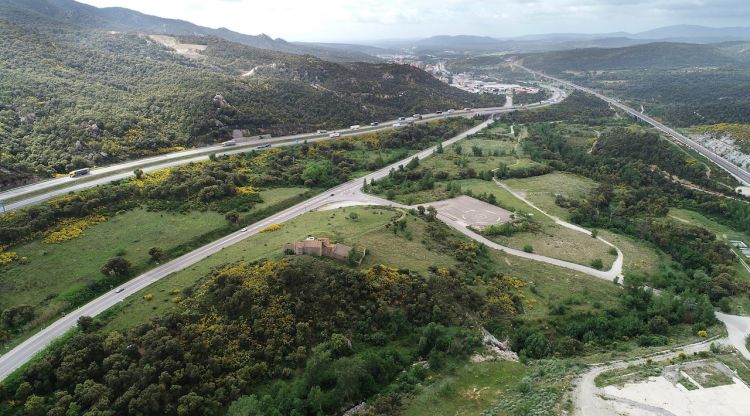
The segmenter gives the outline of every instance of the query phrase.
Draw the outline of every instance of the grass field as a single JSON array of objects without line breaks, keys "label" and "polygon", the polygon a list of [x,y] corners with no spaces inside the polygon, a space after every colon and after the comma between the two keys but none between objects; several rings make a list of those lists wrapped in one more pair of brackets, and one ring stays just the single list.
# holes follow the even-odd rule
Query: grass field
[{"label": "grass field", "polygon": [[4,289],[0,294],[0,305],[4,308],[12,304],[24,304],[41,305],[45,297],[54,298],[65,291],[84,285],[87,280],[101,277],[99,269],[108,258],[121,254],[131,262],[135,268],[143,268],[149,261],[148,249],[158,245],[166,250],[187,240],[224,224],[223,216],[217,213],[192,212],[186,215],[148,212],[142,209],[136,209],[116,216],[103,223],[89,227],[82,237],[56,244],[47,244],[39,240],[14,248],[20,255],[28,257],[29,264],[16,264],[0,269],[0,280]]},{"label": "grass field", "polygon": [[454,374],[448,375],[433,383],[419,389],[403,414],[405,416],[418,416],[451,415],[459,416],[478,415],[498,401],[506,390],[514,388],[520,381],[524,375],[525,369],[523,365],[517,362],[499,361],[498,362],[468,363],[456,370]]},{"label": "grass field", "polygon": [[[459,163],[471,168],[478,172],[490,170],[497,168],[501,162],[507,165],[512,165],[516,163],[517,159],[515,152],[516,141],[501,139],[494,139],[470,138],[445,148],[444,154],[434,155],[421,161],[421,165],[425,168],[433,172],[443,171],[454,177],[458,174],[460,170]],[[472,149],[474,145],[482,150],[482,156],[474,156]],[[460,155],[455,152],[457,146],[461,146],[462,152]],[[495,152],[499,153],[495,157]]]},{"label": "grass field", "polygon": [[529,213],[533,214],[533,218],[540,226],[540,231],[516,233],[509,237],[499,236],[492,237],[493,241],[515,249],[522,249],[527,245],[531,245],[535,253],[588,266],[595,259],[601,259],[605,270],[610,268],[616,257],[609,253],[609,246],[582,233],[565,228],[556,224],[548,217],[540,213],[512,194],[491,181],[473,180],[458,181],[462,188],[469,189],[475,194],[486,193],[494,194],[500,206],[511,211]]},{"label": "grass field", "polygon": [[[596,259],[601,259],[605,270],[610,268],[616,257],[609,253],[609,246],[582,233],[568,229],[558,225],[551,219],[543,215],[509,192],[491,181],[477,179],[453,181],[464,190],[470,190],[475,195],[484,194],[493,194],[499,206],[513,212],[532,214],[534,219],[541,227],[540,231],[533,232],[517,233],[509,237],[498,236],[492,238],[495,242],[517,249],[522,249],[527,245],[531,245],[536,253],[588,266]],[[397,195],[395,201],[408,204],[420,204],[449,198],[443,183],[433,189],[408,195]]]},{"label": "grass field", "polygon": [[668,214],[670,218],[674,219],[681,222],[703,227],[715,233],[721,240],[740,240],[744,241],[750,245],[750,235],[732,229],[724,225],[718,223],[708,218],[697,212],[685,209],[671,208]]},{"label": "grass field", "polygon": [[631,237],[605,230],[598,230],[598,235],[618,247],[623,253],[624,258],[623,269],[624,273],[634,272],[641,273],[653,273],[658,270],[660,264],[669,264],[671,260],[669,256],[652,247],[649,243]]},{"label": "grass field", "polygon": [[475,179],[456,181],[463,189],[470,189],[474,195],[485,193],[495,195],[498,205],[512,212],[527,213],[532,213],[536,222],[543,224],[555,224],[552,220],[538,212],[521,200],[517,198],[508,191],[502,188],[492,181],[487,181]]},{"label": "grass field", "polygon": [[610,247],[598,240],[588,235],[554,224],[549,224],[541,227],[540,231],[528,232],[518,232],[509,237],[503,236],[495,236],[489,237],[494,241],[505,246],[521,250],[528,245],[533,246],[533,252],[542,255],[583,265],[590,266],[593,259],[602,259],[603,270],[608,270],[617,256],[609,253]]},{"label": "grass field", "polygon": [[525,301],[523,318],[535,321],[547,318],[552,307],[563,303],[570,312],[581,312],[595,310],[604,310],[615,306],[621,293],[621,288],[613,283],[592,277],[586,274],[515,256],[493,250],[490,255],[496,270],[505,274],[520,278],[527,284],[524,290]]},{"label": "grass field", "polygon": [[573,380],[583,368],[572,360],[560,360],[538,360],[523,364],[512,362],[488,362],[476,364],[470,363],[458,368],[450,375],[442,377],[417,389],[413,398],[409,401],[403,415],[411,416],[444,415],[544,415],[570,414],[573,403],[567,400],[566,393]]},{"label": "grass field", "polygon": [[554,172],[549,174],[526,178],[514,179],[504,179],[503,183],[507,184],[510,188],[521,193],[530,201],[546,212],[564,220],[569,220],[570,214],[567,209],[560,207],[555,204],[555,196],[559,194],[567,198],[578,199],[587,195],[598,186],[597,182],[584,177],[572,174],[560,172]]},{"label": "grass field", "polygon": [[[280,249],[284,243],[303,239],[309,236],[326,237],[352,246],[359,250],[366,248],[368,253],[361,267],[366,267],[382,263],[424,272],[432,265],[451,267],[456,262],[450,257],[430,252],[421,241],[425,239],[424,222],[411,216],[406,232],[396,235],[384,227],[395,217],[400,217],[400,212],[374,207],[350,207],[327,211],[312,212],[289,221],[278,231],[258,234],[215,254],[191,267],[162,279],[137,295],[130,298],[109,314],[108,328],[120,329],[144,322],[151,318],[162,314],[174,306],[173,300],[184,288],[193,286],[198,280],[220,266],[236,262],[250,262],[266,258],[278,258],[284,255]],[[147,292],[155,296],[150,302],[142,298]],[[348,217],[351,212],[357,213],[358,217],[355,221]]]},{"label": "grass field", "polygon": [[[71,299],[79,298],[75,295],[85,289],[90,283],[107,279],[100,273],[100,268],[109,258],[120,255],[130,261],[133,276],[141,273],[156,265],[150,261],[149,248],[160,247],[167,253],[178,255],[183,251],[190,248],[191,243],[226,226],[224,215],[214,212],[193,212],[186,214],[159,212],[150,212],[144,209],[135,209],[111,217],[107,221],[87,228],[81,237],[55,244],[44,243],[41,238],[13,248],[19,256],[28,257],[28,264],[16,263],[0,268],[0,310],[16,305],[27,304],[35,308],[35,318],[10,344],[18,342],[71,307]],[[280,188],[261,192],[262,202],[243,215],[247,217],[306,191],[306,188]]]}]

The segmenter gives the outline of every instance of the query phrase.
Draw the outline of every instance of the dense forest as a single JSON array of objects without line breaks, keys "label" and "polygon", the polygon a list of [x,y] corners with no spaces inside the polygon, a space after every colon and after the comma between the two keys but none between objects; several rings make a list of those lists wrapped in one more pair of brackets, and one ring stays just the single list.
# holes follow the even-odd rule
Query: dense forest
[{"label": "dense forest", "polygon": [[[219,141],[228,136],[232,128],[247,128],[253,133],[283,134],[367,123],[400,115],[452,107],[477,107],[502,103],[503,97],[473,95],[447,86],[421,70],[408,66],[364,63],[338,64],[311,57],[259,49],[217,38],[187,38],[183,41],[198,42],[207,48],[197,57],[185,57],[145,35],[88,30],[44,20],[33,28],[0,18],[0,41],[4,46],[0,51],[0,170],[7,187],[35,176],[49,176],[76,168],[97,165]],[[254,69],[258,72],[250,76],[241,76]]]}]

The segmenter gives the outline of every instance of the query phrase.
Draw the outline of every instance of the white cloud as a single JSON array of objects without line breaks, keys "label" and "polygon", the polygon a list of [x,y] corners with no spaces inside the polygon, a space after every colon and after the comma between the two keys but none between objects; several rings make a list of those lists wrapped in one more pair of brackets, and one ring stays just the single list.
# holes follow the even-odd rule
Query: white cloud
[{"label": "white cloud", "polygon": [[685,23],[718,26],[746,25],[750,20],[750,1],[746,0],[201,0],[82,0],[98,7],[115,6],[126,7],[149,14],[186,20],[209,27],[227,27],[233,30],[250,34],[264,33],[290,40],[319,41],[337,41],[408,37],[424,37],[439,34],[470,34],[496,36],[507,36],[554,32],[590,32],[638,31],[660,26]]}]

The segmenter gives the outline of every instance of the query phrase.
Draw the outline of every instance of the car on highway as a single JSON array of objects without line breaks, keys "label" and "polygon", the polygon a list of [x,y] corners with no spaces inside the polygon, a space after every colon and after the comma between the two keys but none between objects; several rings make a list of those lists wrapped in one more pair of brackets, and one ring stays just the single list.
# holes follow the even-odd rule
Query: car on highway
[{"label": "car on highway", "polygon": [[339,137],[342,135],[338,132],[333,132],[329,134],[329,137],[334,138]]},{"label": "car on highway", "polygon": [[243,232],[246,232],[248,229],[246,226],[245,228],[243,228],[239,231]]},{"label": "car on highway", "polygon": [[124,291],[124,288],[122,287],[120,287],[116,289],[115,292],[116,293],[120,293]]},{"label": "car on highway", "polygon": [[266,144],[257,146],[256,149],[263,149],[270,148],[271,146],[271,144],[269,143]]},{"label": "car on highway", "polygon": [[377,126],[381,123],[377,122],[372,122],[371,121],[370,126]]},{"label": "car on highway", "polygon": [[398,122],[397,122],[393,124],[393,127],[398,127],[402,126],[402,123]]},{"label": "car on highway", "polygon": [[436,111],[436,114],[439,115],[443,113],[442,111]]},{"label": "car on highway", "polygon": [[398,118],[399,121],[403,121],[407,118],[403,116],[402,116]]},{"label": "car on highway", "polygon": [[469,107],[465,107],[467,108],[464,108],[464,111],[470,112],[474,110],[473,109]]},{"label": "car on highway", "polygon": [[351,127],[350,125],[350,130],[357,130],[362,126],[358,125],[352,125]]},{"label": "car on highway", "polygon": [[323,129],[320,129],[316,131],[316,134],[323,134],[327,133],[327,130]]},{"label": "car on highway", "polygon": [[456,111],[453,109],[449,109],[445,111],[447,112],[446,113],[450,114]]}]

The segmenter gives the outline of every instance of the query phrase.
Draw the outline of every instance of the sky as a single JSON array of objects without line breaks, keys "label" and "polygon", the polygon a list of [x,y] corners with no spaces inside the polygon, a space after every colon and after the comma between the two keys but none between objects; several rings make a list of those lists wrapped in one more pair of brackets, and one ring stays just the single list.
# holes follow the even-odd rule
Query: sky
[{"label": "sky", "polygon": [[716,27],[747,26],[750,21],[750,0],[78,0],[99,7],[119,6],[162,17],[175,18],[214,28],[225,27],[238,32],[254,35],[262,33],[292,41],[308,41],[337,42],[403,38],[421,38],[437,35],[455,35],[460,34],[505,37],[544,33],[604,33],[621,31],[636,32],[674,24],[697,24]]}]

